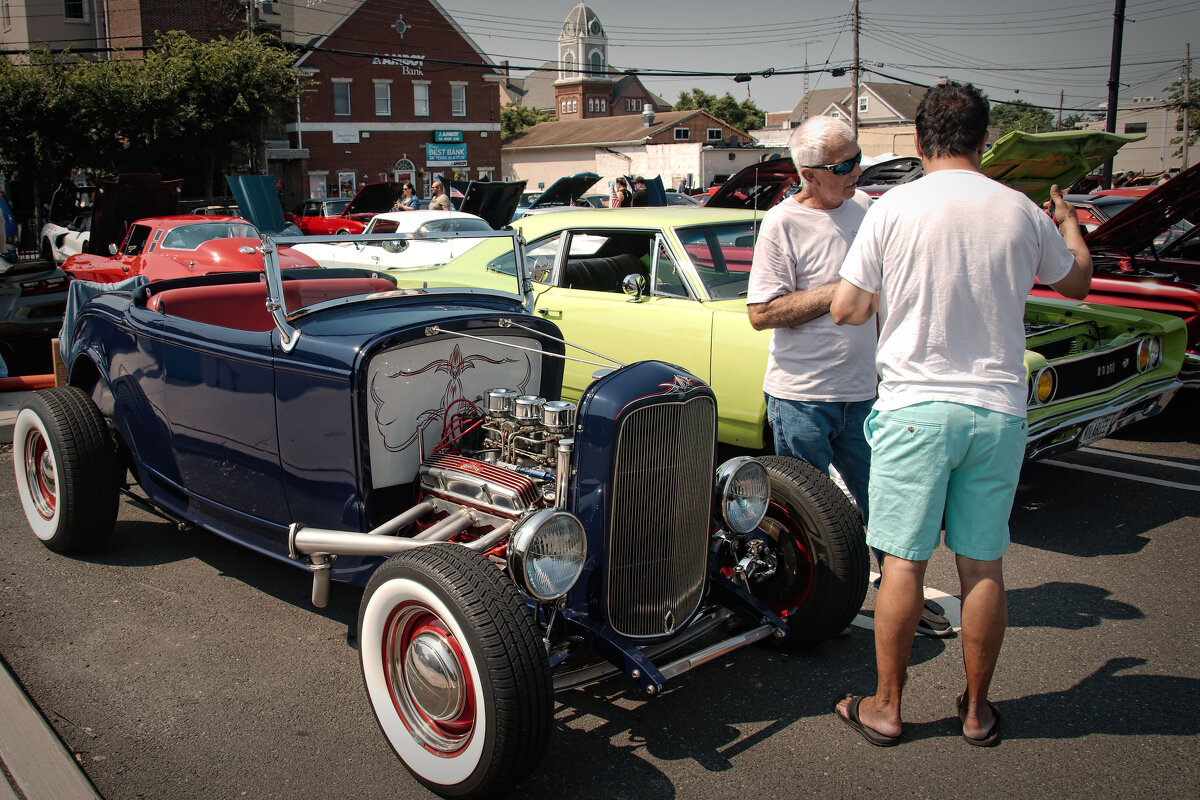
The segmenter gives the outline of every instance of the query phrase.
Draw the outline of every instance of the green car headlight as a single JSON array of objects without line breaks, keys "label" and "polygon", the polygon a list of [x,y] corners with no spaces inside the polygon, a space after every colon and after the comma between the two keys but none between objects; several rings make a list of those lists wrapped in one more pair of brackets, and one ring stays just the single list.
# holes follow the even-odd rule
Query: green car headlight
[{"label": "green car headlight", "polygon": [[1047,367],[1037,373],[1034,384],[1034,398],[1039,405],[1047,403],[1053,399],[1056,389],[1057,381],[1057,377],[1053,368]]},{"label": "green car headlight", "polygon": [[727,526],[735,532],[745,534],[755,530],[765,516],[769,500],[769,481],[765,468],[758,460],[748,457],[739,457],[730,460],[721,465],[716,474],[716,495],[719,499],[721,515]]},{"label": "green car headlight", "polygon": [[564,595],[574,584],[581,573],[586,557],[586,536],[581,522],[572,514],[554,509],[543,509],[529,516],[519,524],[510,539],[507,556],[510,574],[523,585],[526,592],[540,601],[552,601]]},{"label": "green car headlight", "polygon": [[1157,337],[1149,337],[1140,340],[1137,352],[1137,364],[1139,372],[1145,372],[1157,367],[1161,361],[1161,340]]}]

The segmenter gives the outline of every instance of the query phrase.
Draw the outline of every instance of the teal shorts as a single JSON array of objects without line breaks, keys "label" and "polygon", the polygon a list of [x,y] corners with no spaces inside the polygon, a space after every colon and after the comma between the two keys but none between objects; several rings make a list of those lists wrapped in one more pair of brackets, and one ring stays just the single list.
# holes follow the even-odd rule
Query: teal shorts
[{"label": "teal shorts", "polygon": [[867,539],[870,546],[911,561],[927,561],[939,543],[944,520],[946,546],[956,553],[982,562],[1000,559],[1010,543],[1008,524],[1026,444],[1026,419],[957,402],[924,402],[892,411],[872,411],[865,424],[865,432],[872,451],[868,496],[871,511]]}]

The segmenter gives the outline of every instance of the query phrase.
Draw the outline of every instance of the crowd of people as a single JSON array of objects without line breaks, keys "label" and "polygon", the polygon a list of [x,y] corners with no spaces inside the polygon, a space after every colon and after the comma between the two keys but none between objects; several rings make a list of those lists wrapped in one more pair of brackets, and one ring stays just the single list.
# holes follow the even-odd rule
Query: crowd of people
[{"label": "crowd of people", "polygon": [[861,512],[867,544],[875,551],[880,573],[874,611],[876,682],[873,695],[849,694],[835,701],[834,714],[874,746],[894,746],[903,738],[902,697],[913,637],[955,635],[946,618],[923,601],[923,580],[927,562],[942,541],[953,552],[960,581],[964,689],[953,700],[967,744],[990,747],[1000,741],[1000,716],[987,697],[1008,620],[1002,565],[1009,542],[1008,523],[1026,442],[1023,303],[1036,278],[1068,298],[1083,299],[1090,286],[1092,266],[1074,211],[1056,185],[1045,210],[979,172],[987,138],[988,101],[974,86],[949,83],[930,89],[916,113],[917,148],[925,169],[924,179],[895,187],[874,202],[856,187],[862,154],[851,128],[838,118],[813,116],[795,131],[788,146],[800,177],[801,190],[766,213],[755,249],[747,300],[752,327],[772,330],[764,388],[776,452],[837,472]]}]

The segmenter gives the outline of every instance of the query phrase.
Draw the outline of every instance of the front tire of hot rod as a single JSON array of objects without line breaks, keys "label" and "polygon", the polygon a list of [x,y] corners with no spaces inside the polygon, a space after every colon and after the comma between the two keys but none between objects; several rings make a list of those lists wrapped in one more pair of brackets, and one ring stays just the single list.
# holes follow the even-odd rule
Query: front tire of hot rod
[{"label": "front tire of hot rod", "polygon": [[546,748],[552,722],[553,704],[549,662],[530,612],[514,584],[484,557],[455,544],[439,544],[409,550],[389,558],[373,575],[364,592],[359,615],[359,646],[365,686],[379,726],[405,767],[428,789],[446,798],[481,798],[503,795],[535,768]]},{"label": "front tire of hot rod", "polygon": [[770,486],[770,504],[760,528],[770,538],[777,561],[775,574],[750,586],[758,599],[787,620],[789,633],[779,644],[789,651],[835,636],[849,625],[863,604],[867,590],[869,562],[861,518],[846,496],[827,475],[799,459],[773,456],[759,458],[766,469]]},{"label": "front tire of hot rod", "polygon": [[119,478],[116,454],[102,415],[89,397],[75,387],[61,387],[37,392],[24,402],[16,418],[13,431],[13,454],[17,490],[24,513],[35,535],[51,550],[61,553],[90,549],[103,543],[113,531],[118,509]]}]

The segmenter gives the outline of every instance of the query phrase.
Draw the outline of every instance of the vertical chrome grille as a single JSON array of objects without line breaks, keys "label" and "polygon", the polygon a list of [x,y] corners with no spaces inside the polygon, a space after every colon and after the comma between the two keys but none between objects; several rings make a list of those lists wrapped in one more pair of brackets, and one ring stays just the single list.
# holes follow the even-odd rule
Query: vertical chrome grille
[{"label": "vertical chrome grille", "polygon": [[607,612],[610,625],[618,633],[631,637],[651,637],[669,633],[687,620],[701,602],[709,539],[716,428],[716,407],[711,397],[701,396],[683,403],[668,403],[635,410],[624,421],[618,436],[609,530]]}]

